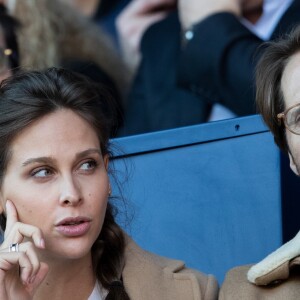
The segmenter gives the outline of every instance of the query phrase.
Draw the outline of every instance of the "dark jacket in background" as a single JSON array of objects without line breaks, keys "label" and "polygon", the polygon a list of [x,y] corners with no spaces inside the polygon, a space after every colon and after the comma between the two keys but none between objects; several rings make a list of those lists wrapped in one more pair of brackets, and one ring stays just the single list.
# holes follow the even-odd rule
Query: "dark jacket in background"
[{"label": "dark jacket in background", "polygon": [[[256,113],[255,102],[255,67],[258,59],[264,50],[262,46],[263,41],[256,36],[243,25],[239,21],[233,14],[227,13],[220,13],[211,16],[196,25],[194,29],[194,37],[187,45],[181,53],[180,61],[180,66],[178,74],[179,84],[199,96],[199,99],[205,98],[208,103],[212,104],[217,102],[227,107],[235,113],[240,116]],[[282,35],[287,33],[300,23],[300,0],[295,0],[283,15],[271,36],[271,40],[276,39]]]},{"label": "dark jacket in background", "polygon": [[[229,13],[220,13],[212,15],[194,26],[194,38],[185,45],[182,44],[182,38],[181,29],[177,14],[173,13],[164,20],[151,26],[144,35],[141,44],[142,60],[140,65],[128,99],[128,106],[125,111],[125,123],[119,135],[125,135],[141,133],[190,125],[206,122],[213,104],[219,103],[227,107],[239,116],[247,115],[256,113],[254,73],[256,63],[263,50],[262,43],[264,42],[255,35],[239,22],[238,18]],[[282,34],[289,32],[300,20],[300,0],[295,0],[285,13],[274,31],[271,39],[277,38]]]}]

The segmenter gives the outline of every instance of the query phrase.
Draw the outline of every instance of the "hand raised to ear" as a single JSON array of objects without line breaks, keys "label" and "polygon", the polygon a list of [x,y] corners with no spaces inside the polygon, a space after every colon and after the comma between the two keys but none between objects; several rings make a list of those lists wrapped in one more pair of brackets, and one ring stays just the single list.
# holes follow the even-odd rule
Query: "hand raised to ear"
[{"label": "hand raised to ear", "polygon": [[174,10],[176,4],[176,0],[132,0],[117,18],[116,23],[119,39],[124,60],[133,72],[137,68],[140,58],[140,45],[142,37],[145,32],[150,26],[166,17],[170,10]]},{"label": "hand raised to ear", "polygon": [[[6,229],[11,228],[15,222],[16,223],[18,221],[18,217],[16,209],[13,203],[9,200],[7,200],[6,203]],[[7,230],[6,231],[7,233]]]},{"label": "hand raised to ear", "polygon": [[6,219],[7,217],[6,225],[6,229],[4,233],[4,241],[0,248],[7,247],[13,243],[21,243],[25,237],[29,238],[33,240],[35,246],[42,249],[45,248],[45,243],[40,229],[34,226],[22,223],[20,223],[18,219],[18,215],[15,206],[10,200],[6,200]]},{"label": "hand raised to ear", "polygon": [[[36,248],[45,249],[45,244],[41,230],[37,227],[19,222],[17,210],[12,202],[7,199],[6,208],[7,222],[4,236],[4,240],[0,247],[0,300],[21,299],[27,300],[32,299],[38,287],[45,278],[48,272],[48,268],[47,264],[40,262],[36,252]],[[12,244],[19,244],[16,246],[12,247]]]}]

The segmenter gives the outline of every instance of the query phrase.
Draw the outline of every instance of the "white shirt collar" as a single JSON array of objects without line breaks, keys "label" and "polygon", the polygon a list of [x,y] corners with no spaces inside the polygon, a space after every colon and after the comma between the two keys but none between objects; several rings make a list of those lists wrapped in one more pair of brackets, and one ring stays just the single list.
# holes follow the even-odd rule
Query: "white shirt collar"
[{"label": "white shirt collar", "polygon": [[104,300],[108,293],[108,291],[102,288],[98,282],[97,280],[94,288],[91,294],[88,299],[89,300]]},{"label": "white shirt collar", "polygon": [[293,1],[294,0],[264,0],[263,5],[263,11],[262,15],[256,23],[252,24],[245,19],[241,19],[241,21],[246,27],[263,40],[269,40],[274,30],[278,23],[281,18]]}]

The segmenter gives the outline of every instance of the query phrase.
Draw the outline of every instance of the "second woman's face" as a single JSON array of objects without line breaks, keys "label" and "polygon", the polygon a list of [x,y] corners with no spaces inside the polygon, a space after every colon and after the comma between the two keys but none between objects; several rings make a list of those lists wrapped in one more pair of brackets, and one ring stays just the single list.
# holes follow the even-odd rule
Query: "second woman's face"
[{"label": "second woman's face", "polygon": [[108,160],[102,156],[99,140],[95,131],[85,120],[70,110],[63,109],[57,111],[42,118],[23,130],[13,141],[11,147],[12,156],[9,161],[7,170],[1,188],[1,201],[2,207],[7,199],[11,200],[17,209],[18,217],[20,222],[33,225],[41,229],[45,238],[46,250],[42,252],[50,258],[67,258],[74,259],[89,255],[91,247],[101,230],[105,215],[109,190],[109,182],[106,169]]}]

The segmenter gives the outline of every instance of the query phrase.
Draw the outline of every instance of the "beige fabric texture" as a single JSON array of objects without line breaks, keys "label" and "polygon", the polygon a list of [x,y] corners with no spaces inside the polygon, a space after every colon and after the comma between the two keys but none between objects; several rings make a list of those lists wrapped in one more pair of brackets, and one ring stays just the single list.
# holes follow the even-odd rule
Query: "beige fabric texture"
[{"label": "beige fabric texture", "polygon": [[296,300],[300,299],[300,232],[294,238],[282,246],[258,263],[252,266],[244,266],[235,268],[229,271],[221,288],[219,299],[222,300],[238,300],[243,299],[248,300],[256,299],[263,300],[267,299],[278,300]]},{"label": "beige fabric texture", "polygon": [[206,275],[198,271],[186,268],[182,261],[169,259],[155,255],[143,250],[139,247],[129,238],[127,238],[127,245],[125,253],[125,266],[122,273],[123,280],[125,288],[131,300],[180,300],[214,300],[218,299],[218,285],[216,279],[211,275]]},{"label": "beige fabric texture", "polygon": [[[256,284],[261,285],[265,285],[277,279],[284,279],[288,277],[290,267],[297,265],[298,260],[296,259],[300,254],[300,231],[292,240],[291,240],[283,245],[254,266],[252,266],[247,275],[249,281]],[[279,276],[281,278],[275,278]]]},{"label": "beige fabric texture", "polygon": [[[283,281],[281,280],[273,280],[269,285],[263,286],[259,286],[252,283],[247,280],[247,273],[249,270],[250,266],[241,266],[243,267],[238,267],[231,270],[227,273],[225,280],[221,288],[219,296],[219,300],[300,300],[300,273],[298,268],[294,268],[293,272],[289,272],[289,278]],[[282,267],[275,272],[276,274],[275,278],[279,278],[284,277],[287,273],[286,267]]]}]

